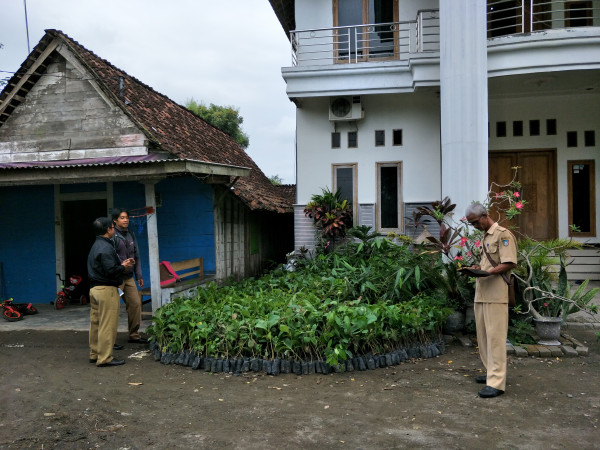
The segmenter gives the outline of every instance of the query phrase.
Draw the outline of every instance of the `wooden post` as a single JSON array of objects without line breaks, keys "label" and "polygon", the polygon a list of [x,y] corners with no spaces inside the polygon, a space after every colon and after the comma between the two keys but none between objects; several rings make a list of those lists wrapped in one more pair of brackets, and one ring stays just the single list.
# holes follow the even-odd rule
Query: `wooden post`
[{"label": "wooden post", "polygon": [[149,254],[150,277],[150,281],[153,315],[159,307],[162,306],[159,266],[159,251],[157,225],[157,212],[155,196],[155,183],[159,180],[147,180],[143,182],[145,187],[145,198],[146,206],[154,208],[154,213],[147,216],[147,231]]}]

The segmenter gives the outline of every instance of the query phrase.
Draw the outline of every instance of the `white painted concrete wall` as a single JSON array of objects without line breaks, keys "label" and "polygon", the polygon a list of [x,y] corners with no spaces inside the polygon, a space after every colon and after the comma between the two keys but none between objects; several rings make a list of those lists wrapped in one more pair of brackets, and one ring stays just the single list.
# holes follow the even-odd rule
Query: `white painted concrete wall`
[{"label": "white painted concrete wall", "polygon": [[[600,201],[600,135],[597,127],[600,122],[600,100],[598,95],[593,96],[581,94],[575,95],[554,96],[550,99],[543,97],[490,99],[490,112],[489,116],[491,135],[489,140],[490,150],[557,149],[558,213],[559,237],[568,236],[568,180],[567,161],[572,160],[595,160],[595,176],[596,202]],[[584,147],[583,134],[585,130],[596,130],[596,147]],[[522,120],[524,124],[524,137],[511,137],[512,122],[516,120]],[[548,137],[544,131],[546,119],[557,119],[557,135]],[[540,120],[541,136],[528,136],[528,120]],[[507,138],[495,138],[495,124],[499,121],[507,121]],[[578,131],[578,148],[567,148],[566,135],[567,131]],[[597,203],[596,214],[597,237],[580,239],[587,242],[600,242],[600,208]]]},{"label": "white painted concrete wall", "polygon": [[[376,203],[376,162],[391,162],[402,161],[403,201],[410,202],[433,201],[440,197],[440,184],[439,99],[436,91],[427,91],[422,93],[389,95],[362,96],[362,105],[365,112],[365,119],[354,122],[332,122],[328,121],[329,98],[304,99],[301,108],[297,109],[298,204],[306,204],[312,195],[321,193],[321,188],[332,188],[332,164],[358,163],[358,203]],[[347,149],[347,132],[358,129],[358,148]],[[375,130],[386,130],[386,147],[375,147]],[[392,133],[394,129],[403,129],[403,146],[392,146]],[[331,149],[331,133],[335,130],[341,132],[341,149]]]}]

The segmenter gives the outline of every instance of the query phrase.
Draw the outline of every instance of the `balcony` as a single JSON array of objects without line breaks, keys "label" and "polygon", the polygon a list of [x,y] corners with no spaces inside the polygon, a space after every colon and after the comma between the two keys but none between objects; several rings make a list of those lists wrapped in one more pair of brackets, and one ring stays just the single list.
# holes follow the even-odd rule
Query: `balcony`
[{"label": "balcony", "polygon": [[[372,61],[398,60],[404,61],[413,57],[426,56],[439,52],[440,35],[438,10],[423,10],[418,12],[416,20],[390,23],[364,24],[352,26],[290,31],[293,66],[349,63],[353,64]],[[573,28],[600,26],[600,0],[582,1],[498,0],[488,2],[487,12],[488,38],[494,38],[511,35],[528,34],[532,32]]]},{"label": "balcony", "polygon": [[[283,68],[290,98],[316,96],[411,92],[421,87],[439,86],[440,23],[438,9],[419,11],[414,20],[389,23],[381,23],[291,31],[292,67]],[[600,44],[600,0],[581,1],[531,0],[489,0],[487,6],[488,67],[490,77],[508,75],[572,69],[600,69],[600,61],[598,49]]]},{"label": "balcony", "polygon": [[340,64],[347,63],[354,64],[360,62],[394,60],[408,60],[411,55],[418,54],[435,53],[439,52],[439,19],[437,9],[418,12],[416,20],[400,22],[371,24],[317,29],[291,31],[292,59],[293,66],[306,65]]}]

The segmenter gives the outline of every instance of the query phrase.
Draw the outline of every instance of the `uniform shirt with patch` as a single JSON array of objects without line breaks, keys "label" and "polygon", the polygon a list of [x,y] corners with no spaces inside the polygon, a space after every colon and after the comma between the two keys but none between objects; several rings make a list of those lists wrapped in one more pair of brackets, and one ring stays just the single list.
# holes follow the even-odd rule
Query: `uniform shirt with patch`
[{"label": "uniform shirt with patch", "polygon": [[[485,233],[482,243],[485,247],[490,257],[496,264],[505,263],[517,263],[517,249],[516,240],[514,236],[509,230],[494,223]],[[492,303],[508,303],[508,287],[501,275],[494,275],[476,279],[476,287],[475,302]],[[480,257],[481,257],[480,265],[482,270],[489,271],[494,267],[482,249]]]}]

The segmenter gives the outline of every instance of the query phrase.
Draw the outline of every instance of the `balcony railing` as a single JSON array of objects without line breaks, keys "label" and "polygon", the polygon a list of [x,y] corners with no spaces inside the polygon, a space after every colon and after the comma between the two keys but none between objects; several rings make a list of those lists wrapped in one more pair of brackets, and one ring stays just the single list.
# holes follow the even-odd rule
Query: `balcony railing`
[{"label": "balcony railing", "polygon": [[407,59],[409,54],[439,51],[439,19],[437,10],[420,11],[415,21],[396,22],[372,24],[292,31],[291,36],[293,65],[352,63],[398,59]]},{"label": "balcony railing", "polygon": [[[305,30],[295,30],[290,33],[292,49],[292,66],[315,64],[350,64],[373,61],[398,60],[407,60],[413,57],[440,52],[439,10],[423,10],[418,12],[416,19],[411,21],[370,24]],[[487,33],[489,38],[554,29],[594,26],[600,26],[600,0],[576,1],[538,0],[488,0],[487,5]]]}]

